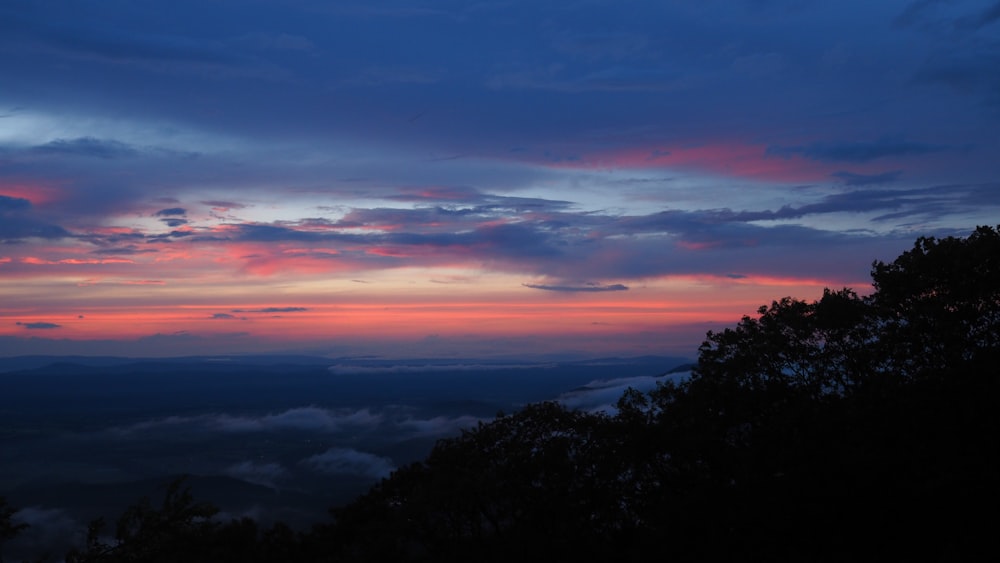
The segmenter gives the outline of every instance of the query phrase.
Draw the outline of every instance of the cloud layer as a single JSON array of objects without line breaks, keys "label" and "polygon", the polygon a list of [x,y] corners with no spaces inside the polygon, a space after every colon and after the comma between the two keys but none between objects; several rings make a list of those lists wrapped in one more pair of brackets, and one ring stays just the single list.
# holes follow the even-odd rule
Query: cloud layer
[{"label": "cloud layer", "polygon": [[141,339],[172,340],[171,354],[273,347],[326,350],[340,342],[383,340],[380,355],[450,338],[453,353],[513,354],[515,337],[563,348],[567,334],[607,342],[625,330],[636,344],[593,351],[639,353],[656,342],[652,327],[690,331],[672,345],[694,347],[706,324],[725,322],[791,290],[817,295],[823,286],[864,285],[872,259],[892,259],[919,235],[963,234],[1000,216],[1000,112],[996,2],[770,2],[723,0],[702,5],[516,2],[461,4],[435,0],[414,9],[410,3],[228,6],[183,1],[171,3],[173,18],[101,4],[79,19],[70,3],[13,2],[0,7],[0,72],[6,79],[0,98],[0,293],[0,335],[14,340],[0,355],[31,346],[42,332],[65,348],[92,341],[126,353]]}]

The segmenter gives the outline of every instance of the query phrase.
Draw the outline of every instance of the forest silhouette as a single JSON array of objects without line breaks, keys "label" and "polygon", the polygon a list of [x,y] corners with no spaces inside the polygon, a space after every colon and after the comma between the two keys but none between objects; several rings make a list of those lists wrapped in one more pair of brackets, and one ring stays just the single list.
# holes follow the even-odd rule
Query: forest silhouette
[{"label": "forest silhouette", "polygon": [[[93,521],[86,542],[64,557],[69,563],[142,561],[339,562],[368,561],[625,561],[633,560],[818,561],[864,560],[971,561],[996,553],[1000,420],[997,406],[1000,357],[1000,228],[983,226],[966,237],[922,238],[891,263],[875,262],[871,270],[874,292],[862,297],[850,289],[826,290],[817,301],[781,298],[721,332],[708,332],[688,379],[661,383],[651,392],[626,391],[613,414],[572,410],[553,402],[533,404],[438,442],[426,459],[399,468],[352,503],[332,509],[330,519],[301,532],[281,523],[265,528],[250,519],[220,521],[215,506],[195,500],[181,478],[170,484],[160,504],[144,499],[128,509],[114,525]],[[14,509],[0,500],[0,546],[23,530],[13,521]]]}]

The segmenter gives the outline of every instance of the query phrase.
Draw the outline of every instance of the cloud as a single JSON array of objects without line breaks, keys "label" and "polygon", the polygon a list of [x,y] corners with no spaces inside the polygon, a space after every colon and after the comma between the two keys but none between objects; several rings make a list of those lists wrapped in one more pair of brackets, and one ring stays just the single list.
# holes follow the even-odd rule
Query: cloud
[{"label": "cloud", "polygon": [[201,201],[200,203],[207,205],[218,211],[228,211],[234,209],[243,209],[248,207],[247,205],[240,203],[230,201],[216,200]]},{"label": "cloud", "polygon": [[914,75],[914,80],[919,83],[949,86],[954,92],[964,95],[973,94],[986,95],[985,103],[990,106],[1000,105],[1000,77],[993,71],[1000,63],[1000,45],[995,44],[990,46],[979,46],[962,51],[951,51],[937,54],[927,59]]},{"label": "cloud", "polygon": [[359,365],[339,364],[327,368],[331,373],[339,375],[413,373],[458,371],[459,372],[473,372],[483,370],[526,369],[535,369],[555,367],[551,364],[499,363],[478,364],[460,363],[450,363],[446,364],[399,364],[377,365]]},{"label": "cloud", "polygon": [[154,248],[140,248],[135,245],[129,245],[127,246],[101,248],[91,251],[90,254],[107,255],[139,255],[159,252],[159,250]]},{"label": "cloud", "polygon": [[51,329],[61,328],[61,325],[49,322],[30,322],[26,323],[18,322],[16,324],[25,328],[28,329],[46,330]]},{"label": "cloud", "polygon": [[16,211],[26,211],[31,208],[31,204],[30,200],[24,198],[7,196],[0,194],[0,213],[4,213]]},{"label": "cloud", "polygon": [[267,308],[249,309],[233,309],[232,313],[276,313],[299,312],[309,311],[309,309],[305,307],[265,307]]},{"label": "cloud", "polygon": [[800,155],[813,160],[835,162],[866,162],[882,158],[916,156],[948,150],[946,146],[893,139],[883,139],[873,141],[841,142],[816,142],[808,145],[790,146],[770,145],[766,151],[767,155],[786,157]]},{"label": "cloud", "polygon": [[162,217],[175,216],[182,216],[186,214],[188,210],[178,207],[172,208],[162,209],[156,212],[154,216]]},{"label": "cloud", "polygon": [[0,243],[20,243],[29,238],[56,239],[70,237],[70,233],[60,226],[32,217],[33,207],[29,199],[0,194]]},{"label": "cloud", "polygon": [[273,462],[267,463],[256,463],[252,461],[243,461],[227,467],[224,471],[225,474],[244,481],[273,488],[277,488],[277,484],[281,479],[287,475],[287,471],[281,464]]},{"label": "cloud", "polygon": [[440,416],[429,419],[416,419],[410,418],[400,422],[399,425],[401,428],[412,432],[414,436],[425,437],[439,437],[458,434],[462,430],[473,428],[480,422],[484,422],[487,420],[477,417],[466,415],[465,416],[453,417]]},{"label": "cloud", "polygon": [[229,319],[234,319],[238,318],[233,315],[225,313],[216,313],[210,316],[210,318],[215,319],[220,319],[224,320]]},{"label": "cloud", "polygon": [[850,186],[859,186],[885,184],[895,182],[902,174],[902,170],[895,170],[882,173],[869,175],[859,174],[843,171],[834,172],[830,175],[844,181],[844,184]]},{"label": "cloud", "polygon": [[[838,213],[871,213],[884,210],[892,210],[907,215],[934,215],[952,213],[958,208],[974,209],[977,203],[989,198],[987,192],[994,189],[992,184],[935,186],[926,188],[893,188],[853,190],[824,196],[816,202],[798,206],[786,205],[776,210],[746,210],[714,209],[685,212],[668,211],[647,215],[622,218],[621,228],[637,232],[659,232],[688,236],[709,233],[724,238],[727,231],[721,225],[732,224],[733,233],[739,232],[758,241],[766,240],[768,234],[777,234],[782,231],[769,231],[746,223],[795,219],[808,216]],[[877,177],[844,176],[849,179],[862,182],[877,181]],[[820,236],[819,230],[797,228],[800,236],[808,236],[809,231]]]},{"label": "cloud", "polygon": [[535,284],[523,283],[524,287],[549,291],[566,292],[597,292],[620,291],[625,291],[630,288],[622,284],[601,285],[594,283],[590,283],[580,286],[553,285]]},{"label": "cloud", "polygon": [[[417,258],[431,262],[435,259],[444,260],[451,256],[493,260],[501,259],[512,260],[553,258],[562,253],[560,246],[554,239],[554,230],[544,223],[494,221],[481,217],[471,218],[475,210],[433,210],[437,221],[428,221],[428,209],[408,210],[369,210],[360,221],[360,214],[348,215],[344,221],[333,223],[311,222],[312,230],[278,224],[248,224],[232,225],[230,229],[232,241],[265,243],[289,242],[323,244],[337,243],[359,247],[365,253],[357,255],[361,260],[401,265],[408,259]],[[381,227],[368,229],[366,234],[345,231],[375,224]],[[316,256],[343,260],[343,254],[325,252]],[[197,241],[206,241],[202,236]]]},{"label": "cloud", "polygon": [[369,409],[351,410],[331,410],[313,406],[291,408],[282,412],[256,416],[236,416],[228,414],[211,414],[187,417],[175,416],[146,421],[129,426],[111,429],[116,434],[124,436],[159,430],[173,431],[181,427],[188,427],[217,432],[237,433],[299,431],[330,433],[349,429],[353,430],[378,427],[383,421],[382,415],[372,413]]},{"label": "cloud", "polygon": [[334,475],[341,474],[359,475],[376,478],[387,478],[395,468],[393,461],[388,458],[349,448],[331,448],[320,454],[315,455],[302,460],[301,464],[318,472]]},{"label": "cloud", "polygon": [[228,432],[257,432],[290,430],[328,432],[339,431],[348,427],[371,427],[381,424],[383,416],[371,413],[368,409],[352,411],[334,411],[317,407],[299,407],[275,414],[271,414],[260,417],[238,417],[223,415],[209,419],[210,426],[215,429]]},{"label": "cloud", "polygon": [[136,156],[139,152],[128,144],[113,140],[104,140],[91,137],[82,137],[73,139],[57,139],[35,147],[34,150],[41,153],[71,155],[107,159],[125,158]]},{"label": "cloud", "polygon": [[427,187],[402,187],[398,194],[388,196],[387,199],[408,202],[449,202],[474,203],[482,203],[485,199],[483,194],[477,189],[465,186],[429,186]]},{"label": "cloud", "polygon": [[352,236],[342,236],[337,234],[302,231],[286,226],[267,224],[238,224],[232,226],[232,231],[235,235],[235,240],[250,242],[265,242],[296,241],[307,242],[340,239],[348,240],[360,238]]},{"label": "cloud", "polygon": [[[691,275],[704,279],[739,271],[748,287],[763,274],[827,280],[867,278],[868,263],[920,229],[956,229],[996,214],[997,191],[965,197],[955,185],[995,181],[997,113],[959,92],[999,92],[995,0],[966,3],[943,0],[862,9],[852,4],[779,0],[717,10],[648,2],[632,12],[605,2],[583,2],[569,15],[557,3],[491,2],[460,8],[465,22],[356,17],[288,6],[249,3],[238,18],[220,17],[219,6],[178,2],[174,19],[152,21],[140,11],[95,6],[86,19],[65,18],[32,2],[0,10],[0,50],[22,57],[8,69],[10,91],[0,110],[0,255],[4,279],[24,286],[72,279],[60,301],[90,301],[73,283],[88,280],[164,279],[175,290],[146,293],[160,305],[187,305],[238,291],[248,298],[201,312],[294,314],[255,305],[282,294],[281,304],[311,305],[321,285],[352,302],[454,298],[466,304],[482,299],[541,298],[518,284],[543,291],[590,292],[616,300],[636,300],[640,284],[664,298],[669,275]],[[62,263],[86,253],[135,258],[129,265]],[[327,305],[314,308],[318,332],[338,331]],[[879,34],[904,8],[917,27]],[[514,45],[500,40],[514,21],[526,22]],[[127,299],[131,292],[106,292],[96,307]],[[425,280],[458,280],[462,274],[476,283],[435,287]],[[260,21],[282,21],[280,33],[255,30]],[[358,57],[339,58],[341,44],[356,45]],[[232,80],[236,67],[263,72]],[[823,64],[832,50],[849,64]],[[387,34],[400,39],[389,46],[370,39]],[[184,26],[198,17],[222,26]],[[235,87],[243,94],[240,104],[226,103]],[[943,24],[930,30],[921,24],[940,15]],[[973,33],[956,25],[961,19],[979,26]],[[513,97],[491,88],[518,89]]]},{"label": "cloud", "polygon": [[[219,230],[194,229],[165,239],[179,241],[182,234],[193,244],[218,245],[253,243],[238,255],[249,271],[259,273],[380,270],[410,266],[429,267],[460,264],[563,280],[588,279],[596,269],[605,276],[626,279],[689,273],[724,275],[736,271],[749,276],[766,272],[771,277],[802,270],[808,262],[811,276],[844,274],[832,261],[820,266],[808,258],[778,262],[772,259],[774,249],[802,245],[826,250],[807,253],[812,256],[884,240],[872,232],[840,232],[808,226],[815,216],[854,213],[867,222],[886,223],[901,217],[922,217],[926,219],[979,209],[992,196],[993,185],[960,185],[907,188],[873,187],[896,178],[897,171],[865,175],[842,171],[833,176],[861,189],[837,192],[832,188],[812,188],[813,197],[801,197],[802,203],[771,209],[675,209],[635,215],[571,210],[558,202],[521,197],[488,205],[491,195],[465,190],[407,197],[452,197],[470,200],[466,205],[401,208],[356,208],[335,219],[316,218],[268,223],[229,223]],[[524,287],[546,291],[581,292],[628,291],[629,283],[525,283]],[[293,313],[294,307],[235,308],[231,313]],[[857,260],[857,272],[867,273],[867,261]],[[151,235],[148,241],[161,241],[161,235]]]},{"label": "cloud", "polygon": [[626,390],[630,388],[643,392],[647,392],[656,388],[657,383],[670,381],[679,382],[690,376],[690,372],[680,372],[657,376],[642,376],[592,381],[581,387],[562,394],[556,400],[570,408],[585,410],[592,412],[604,412],[613,414],[615,410],[614,405],[622,396]]}]

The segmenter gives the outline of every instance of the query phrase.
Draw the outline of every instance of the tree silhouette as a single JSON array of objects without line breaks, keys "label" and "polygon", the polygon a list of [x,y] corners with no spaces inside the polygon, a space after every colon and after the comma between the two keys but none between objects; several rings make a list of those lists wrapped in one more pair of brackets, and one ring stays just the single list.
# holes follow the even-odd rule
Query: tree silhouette
[{"label": "tree silhouette", "polygon": [[204,560],[214,526],[210,519],[219,511],[210,504],[194,501],[189,488],[185,487],[183,477],[169,483],[160,508],[154,508],[147,497],[128,508],[117,521],[113,540],[104,537],[104,520],[95,520],[89,527],[85,548],[70,553],[66,559],[68,563],[87,563],[137,561],[162,562],[183,560],[190,561]]},{"label": "tree silhouette", "polygon": [[586,560],[667,557],[684,560],[829,560],[909,557],[919,559],[973,558],[990,546],[987,535],[997,518],[976,516],[964,506],[986,506],[998,500],[997,344],[1000,321],[1000,237],[994,228],[980,227],[969,238],[922,239],[892,263],[873,263],[874,294],[862,298],[851,289],[827,290],[814,302],[787,297],[773,302],[729,329],[707,335],[689,381],[661,385],[650,393],[626,392],[614,417],[569,412],[556,405],[536,406],[481,426],[454,440],[441,442],[426,461],[400,470],[359,501],[337,513],[338,548],[361,561],[374,552],[400,561],[539,556]]}]

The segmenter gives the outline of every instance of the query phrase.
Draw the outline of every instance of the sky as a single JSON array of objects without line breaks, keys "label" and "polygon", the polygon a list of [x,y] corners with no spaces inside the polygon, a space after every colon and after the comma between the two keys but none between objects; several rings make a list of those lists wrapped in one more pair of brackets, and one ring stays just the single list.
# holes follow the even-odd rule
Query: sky
[{"label": "sky", "polygon": [[872,260],[892,260],[919,236],[963,235],[1000,217],[1000,3],[995,0],[913,0],[495,1],[35,1],[8,0],[0,4],[0,354],[103,354],[139,356],[289,352],[337,356],[484,357],[695,354],[707,330],[720,330],[781,296],[815,300],[826,286],[869,292]]}]

